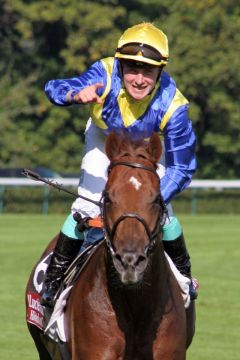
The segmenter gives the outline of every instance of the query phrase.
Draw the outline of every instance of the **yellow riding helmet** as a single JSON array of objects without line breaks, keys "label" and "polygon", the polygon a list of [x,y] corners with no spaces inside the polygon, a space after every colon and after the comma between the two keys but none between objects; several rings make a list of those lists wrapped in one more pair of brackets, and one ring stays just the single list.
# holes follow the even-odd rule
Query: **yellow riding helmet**
[{"label": "yellow riding helmet", "polygon": [[133,60],[139,62],[147,63],[152,65],[159,66],[166,65],[168,61],[169,53],[167,36],[159,29],[150,23],[142,23],[127,29],[120,38],[118,42],[118,47],[115,54],[115,58]]}]

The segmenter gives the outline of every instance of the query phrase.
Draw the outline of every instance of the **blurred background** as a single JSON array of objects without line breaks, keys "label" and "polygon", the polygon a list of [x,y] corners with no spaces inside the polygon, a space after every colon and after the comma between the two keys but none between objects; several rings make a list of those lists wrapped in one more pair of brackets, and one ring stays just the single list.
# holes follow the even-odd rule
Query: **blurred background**
[{"label": "blurred background", "polygon": [[[239,63],[240,35],[240,9],[238,1],[230,0],[202,0],[197,3],[191,0],[180,1],[162,0],[106,0],[96,1],[74,0],[1,0],[0,5],[0,86],[0,169],[5,170],[11,168],[44,168],[63,177],[77,177],[80,166],[85,124],[88,118],[88,110],[86,106],[57,107],[52,105],[47,99],[44,92],[44,85],[49,79],[70,77],[80,74],[91,64],[102,57],[112,56],[116,48],[118,39],[126,28],[142,21],[151,21],[166,33],[169,39],[170,61],[166,69],[175,79],[178,87],[190,102],[190,114],[197,136],[197,147],[198,169],[194,179],[240,179],[240,120],[239,91],[240,80]],[[20,196],[17,189],[1,187],[0,197],[5,199],[5,211],[23,211],[20,199],[24,196],[26,204],[29,197],[33,200],[24,207],[24,211],[41,212],[43,191],[38,189],[31,190],[22,188]],[[231,188],[221,193],[207,189],[201,195],[201,199],[209,195],[207,200],[199,204],[199,211],[240,212],[239,199],[239,192],[236,188],[233,192]],[[68,198],[64,207],[54,196],[47,211],[65,212],[69,207]],[[193,205],[188,203],[188,194],[184,204],[177,204],[179,211],[191,210]]]}]

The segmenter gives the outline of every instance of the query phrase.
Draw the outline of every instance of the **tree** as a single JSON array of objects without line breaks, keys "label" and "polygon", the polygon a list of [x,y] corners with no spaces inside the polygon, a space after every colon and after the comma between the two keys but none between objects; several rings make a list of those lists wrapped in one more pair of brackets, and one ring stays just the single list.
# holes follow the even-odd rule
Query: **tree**
[{"label": "tree", "polygon": [[[72,76],[85,70],[88,65],[101,57],[111,55],[114,51],[117,39],[121,32],[116,25],[125,14],[125,9],[111,1],[103,1],[100,5],[98,1],[68,0],[42,1],[38,0],[34,1],[15,0],[14,4],[11,0],[4,0],[3,15],[5,23],[1,23],[3,30],[11,21],[12,27],[11,33],[4,34],[5,48],[10,48],[5,53],[0,63],[4,76],[0,86],[1,100],[1,126],[4,131],[5,137],[0,141],[1,153],[0,165],[23,166],[32,166],[40,165],[50,167],[58,171],[75,171],[79,168],[83,134],[88,115],[85,107],[60,108],[52,106],[46,98],[43,90],[45,82],[51,78]],[[99,13],[104,13],[104,17],[99,17]]]},{"label": "tree", "polygon": [[196,177],[231,178],[240,177],[239,140],[240,126],[238,92],[239,87],[238,52],[240,41],[240,9],[236,0],[202,0],[198,2],[191,0],[180,1],[160,0],[51,0],[3,0],[0,5],[0,113],[1,119],[0,128],[4,134],[0,140],[1,153],[0,166],[46,166],[58,171],[76,171],[80,165],[80,156],[85,125],[88,115],[87,107],[79,106],[62,108],[54,106],[47,100],[43,89],[47,80],[72,76],[82,72],[92,63],[100,58],[113,55],[119,37],[125,28],[141,21],[152,21],[166,33],[169,39],[170,51],[170,62],[166,69],[175,79],[178,87],[190,101],[190,116],[193,121],[197,136],[197,148],[199,168]]},{"label": "tree", "polygon": [[176,1],[172,7],[172,13],[166,19],[164,25],[168,33],[171,51],[169,68],[184,94],[188,97],[191,103],[190,115],[193,120],[198,140],[198,158],[199,166],[198,177],[227,178],[240,177],[240,161],[238,156],[240,149],[239,137],[240,133],[240,128],[238,91],[240,82],[239,65],[237,51],[240,47],[240,10],[236,1],[224,0],[218,1],[214,0],[210,1],[206,0],[197,3],[190,0],[185,0],[184,2]]}]

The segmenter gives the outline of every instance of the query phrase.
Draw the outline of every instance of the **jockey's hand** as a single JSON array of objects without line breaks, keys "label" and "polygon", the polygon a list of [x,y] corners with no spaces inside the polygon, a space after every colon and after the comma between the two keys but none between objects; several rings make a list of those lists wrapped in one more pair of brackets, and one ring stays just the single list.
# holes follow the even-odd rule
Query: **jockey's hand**
[{"label": "jockey's hand", "polygon": [[74,102],[77,103],[81,103],[85,104],[90,103],[96,102],[94,103],[102,104],[103,102],[103,100],[98,96],[97,91],[98,88],[101,88],[105,85],[101,83],[98,83],[88,86],[79,92],[74,96]]}]

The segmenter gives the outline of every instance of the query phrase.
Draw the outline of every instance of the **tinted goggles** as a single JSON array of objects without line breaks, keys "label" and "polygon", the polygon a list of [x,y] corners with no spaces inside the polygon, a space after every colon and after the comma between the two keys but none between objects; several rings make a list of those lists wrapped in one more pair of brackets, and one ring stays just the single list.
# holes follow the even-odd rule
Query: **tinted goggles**
[{"label": "tinted goggles", "polygon": [[125,45],[124,44],[121,48],[117,48],[117,50],[116,51],[124,55],[136,55],[139,53],[141,53],[143,57],[156,61],[161,62],[159,61],[163,60],[167,61],[167,58],[162,56],[156,49],[150,46],[145,44],[135,43],[129,43]]}]

